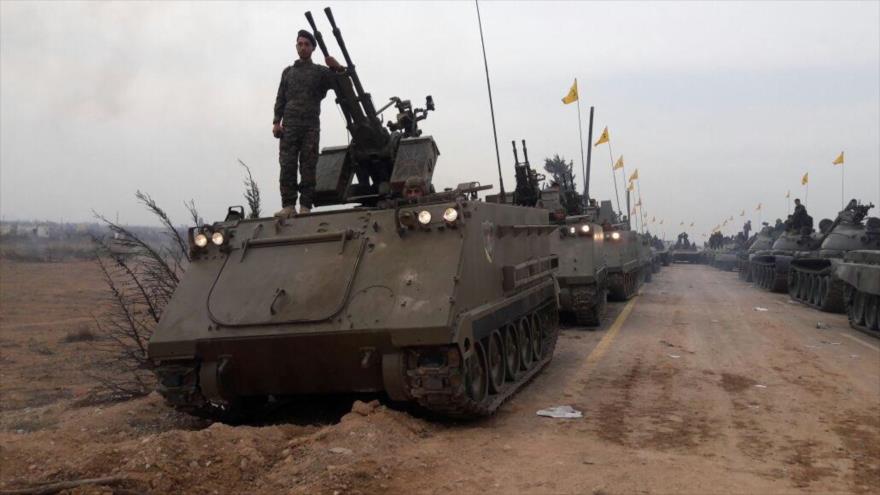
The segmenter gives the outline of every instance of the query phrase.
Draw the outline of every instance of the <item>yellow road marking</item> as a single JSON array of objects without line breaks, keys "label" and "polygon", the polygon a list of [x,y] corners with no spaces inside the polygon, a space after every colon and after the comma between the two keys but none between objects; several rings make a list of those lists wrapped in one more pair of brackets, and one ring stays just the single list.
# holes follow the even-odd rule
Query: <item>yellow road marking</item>
[{"label": "yellow road marking", "polygon": [[880,348],[864,341],[856,337],[846,334],[847,333],[839,332],[842,336],[852,340],[865,346],[875,351],[880,352]]},{"label": "yellow road marking", "polygon": [[572,378],[576,381],[570,384],[566,391],[566,396],[575,394],[575,388],[582,385],[588,378],[598,363],[608,350],[631,312],[639,296],[637,294],[629,301],[613,323],[609,330],[587,357],[584,363],[578,371]]}]

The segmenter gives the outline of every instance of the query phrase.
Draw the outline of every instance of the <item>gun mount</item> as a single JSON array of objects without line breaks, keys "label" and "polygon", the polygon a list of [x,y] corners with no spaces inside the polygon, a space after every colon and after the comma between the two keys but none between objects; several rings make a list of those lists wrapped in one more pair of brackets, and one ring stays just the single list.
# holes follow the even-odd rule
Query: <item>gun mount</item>
[{"label": "gun mount", "polygon": [[[328,147],[321,151],[318,162],[315,195],[315,206],[352,203],[374,205],[383,199],[399,196],[407,177],[420,176],[430,186],[434,168],[439,151],[431,136],[422,138],[418,123],[427,117],[427,113],[435,108],[433,98],[427,95],[425,108],[413,108],[409,100],[392,97],[389,103],[377,111],[370,94],[365,91],[330,7],[323,9],[346,64],[345,70],[334,73],[333,89],[351,138],[348,146]],[[330,55],[322,34],[318,29],[310,11],[305,14],[318,45],[325,57]],[[398,109],[396,119],[384,126],[379,115],[392,104]]]},{"label": "gun mount", "polygon": [[513,202],[515,205],[532,207],[536,206],[540,198],[540,182],[544,180],[544,175],[537,173],[530,165],[527,152],[526,141],[522,140],[523,155],[524,161],[520,163],[518,154],[515,139],[512,143],[515,165],[516,188],[513,195]]}]

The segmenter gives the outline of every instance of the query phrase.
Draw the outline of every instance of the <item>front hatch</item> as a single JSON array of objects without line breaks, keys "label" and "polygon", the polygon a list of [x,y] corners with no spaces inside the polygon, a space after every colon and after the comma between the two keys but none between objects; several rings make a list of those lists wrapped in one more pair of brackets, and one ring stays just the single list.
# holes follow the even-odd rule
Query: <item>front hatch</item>
[{"label": "front hatch", "polygon": [[350,230],[324,233],[250,240],[228,256],[210,291],[207,302],[210,318],[219,325],[228,326],[266,325],[322,321],[333,317],[343,308],[348,298],[364,249],[366,239],[357,237]]}]

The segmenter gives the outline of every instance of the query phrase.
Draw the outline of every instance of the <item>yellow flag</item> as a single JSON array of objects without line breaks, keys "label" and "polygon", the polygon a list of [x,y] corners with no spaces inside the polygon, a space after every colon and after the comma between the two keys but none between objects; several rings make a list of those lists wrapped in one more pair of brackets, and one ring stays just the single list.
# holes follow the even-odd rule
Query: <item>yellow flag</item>
[{"label": "yellow flag", "polygon": [[[613,170],[622,169],[624,166],[623,156],[621,155],[613,167]],[[607,138],[606,136],[606,140],[607,142]],[[599,144],[601,143],[596,143]]]},{"label": "yellow flag", "polygon": [[807,185],[809,181],[809,175],[810,174],[806,173],[802,176],[801,184],[802,182],[802,185]]},{"label": "yellow flag", "polygon": [[638,179],[638,169],[636,169],[631,175],[628,180],[631,182]]},{"label": "yellow flag", "polygon": [[745,212],[745,210],[742,210],[740,215],[741,217],[744,216]]},{"label": "yellow flag", "polygon": [[579,99],[578,92],[577,83],[577,79],[575,79],[574,82],[566,96],[561,99],[564,104],[569,104],[578,100]]},{"label": "yellow flag", "polygon": [[785,196],[787,199],[790,198],[790,190],[788,191],[787,192]]},{"label": "yellow flag", "polygon": [[762,204],[759,202],[756,208],[756,211],[760,211],[762,208]]},{"label": "yellow flag", "polygon": [[837,165],[843,165],[844,163],[844,153],[842,150],[836,159],[832,162],[832,164]]},{"label": "yellow flag", "polygon": [[609,141],[609,132],[607,126],[606,126],[602,132],[599,138],[594,144],[594,146],[597,146],[601,144],[605,143]]}]

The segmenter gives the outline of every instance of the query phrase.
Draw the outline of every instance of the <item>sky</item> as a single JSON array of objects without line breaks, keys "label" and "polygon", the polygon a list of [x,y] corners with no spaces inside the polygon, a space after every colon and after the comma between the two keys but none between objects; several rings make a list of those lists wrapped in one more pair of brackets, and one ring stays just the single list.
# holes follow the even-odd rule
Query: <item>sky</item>
[{"label": "sky", "polygon": [[[585,149],[590,105],[595,108],[593,142],[607,125],[612,142],[593,148],[590,196],[615,199],[611,162],[623,155],[627,176],[637,168],[643,207],[649,219],[647,227],[670,238],[685,229],[695,238],[733,216],[726,233],[731,233],[747,219],[766,221],[787,215],[786,193],[804,199],[815,220],[834,216],[841,206],[841,180],[846,197],[880,205],[880,2],[484,2],[480,4],[506,190],[515,188],[511,140],[527,139],[531,164],[542,169],[543,159],[558,154],[574,161],[580,181],[581,157],[577,105],[560,102],[578,78]],[[295,33],[308,25],[302,13],[312,10],[327,38],[332,39],[322,3],[238,2],[20,2],[0,1],[0,213],[5,220],[91,221],[95,211],[129,224],[157,223],[133,196],[138,189],[151,194],[180,225],[189,218],[183,202],[193,199],[205,220],[221,220],[228,205],[244,204],[241,159],[252,168],[268,214],[280,207],[278,143],[271,135],[272,109],[281,71],[295,60]],[[437,108],[420,127],[435,138],[441,153],[433,183],[439,188],[473,180],[499,186],[476,11],[473,2],[362,2],[329,2],[362,81],[378,108],[394,95],[421,104],[430,93]],[[322,103],[321,147],[346,144],[344,123],[331,93]],[[622,194],[626,179],[617,171],[617,186]],[[830,164],[844,150],[844,167]],[[343,60],[334,41],[330,53]],[[809,191],[800,179],[809,172]]]}]

